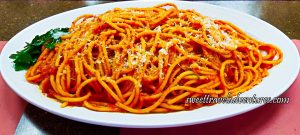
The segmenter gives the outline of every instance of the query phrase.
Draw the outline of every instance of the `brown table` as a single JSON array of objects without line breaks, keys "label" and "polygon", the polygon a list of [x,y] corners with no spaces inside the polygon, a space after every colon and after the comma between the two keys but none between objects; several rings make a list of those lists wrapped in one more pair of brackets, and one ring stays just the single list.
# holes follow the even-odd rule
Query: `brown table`
[{"label": "brown table", "polygon": [[[61,1],[39,0],[34,1],[0,1],[0,14],[1,18],[0,23],[0,40],[8,40],[18,32],[31,24],[49,16],[65,11],[76,8],[101,3],[110,2],[112,1],[103,1],[99,2],[95,1]],[[300,38],[300,1],[207,1],[209,3],[235,9],[250,14],[268,22],[278,28],[291,38]],[[31,105],[28,105],[25,110],[18,127],[16,131],[16,134],[24,132],[42,134],[46,133],[49,134],[92,134],[96,133],[101,134],[119,134],[119,128],[115,128],[100,126],[86,124],[65,119],[51,114]]]}]

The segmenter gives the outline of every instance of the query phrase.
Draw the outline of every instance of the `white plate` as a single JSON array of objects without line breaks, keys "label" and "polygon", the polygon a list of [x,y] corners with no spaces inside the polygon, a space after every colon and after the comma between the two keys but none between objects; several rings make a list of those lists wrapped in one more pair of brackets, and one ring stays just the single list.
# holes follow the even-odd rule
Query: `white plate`
[{"label": "white plate", "polygon": [[[154,1],[143,2],[139,1],[133,1],[129,2],[121,2],[97,5],[77,9],[66,12],[47,18],[32,25],[21,31],[10,40],[4,48],[1,55],[1,72],[4,79],[7,83],[17,94],[30,103],[51,113],[67,118],[88,123],[101,125],[121,127],[147,128],[160,127],[170,127],[188,125],[209,122],[234,116],[254,109],[263,104],[221,104],[202,108],[191,111],[186,111],[162,114],[146,114],[112,113],[91,111],[82,107],[60,108],[60,104],[42,95],[37,85],[31,84],[26,81],[24,76],[25,72],[14,72],[12,61],[9,56],[24,47],[26,42],[31,41],[35,35],[44,33],[52,28],[61,27],[69,27],[72,21],[78,16],[87,13],[99,14],[116,7],[146,7],[155,5],[164,2]],[[299,55],[295,46],[288,37],[276,28],[265,22],[252,16],[234,10],[212,5],[199,2],[190,2],[176,1],[177,7],[184,9],[194,9],[204,15],[229,21],[246,31],[246,32],[259,38],[259,40],[277,45],[283,51],[284,57],[282,63],[270,70],[270,75],[264,79],[261,83],[249,91],[242,95],[251,97],[254,93],[258,96],[271,97],[277,97],[289,88],[289,87],[295,79],[299,71]]]}]

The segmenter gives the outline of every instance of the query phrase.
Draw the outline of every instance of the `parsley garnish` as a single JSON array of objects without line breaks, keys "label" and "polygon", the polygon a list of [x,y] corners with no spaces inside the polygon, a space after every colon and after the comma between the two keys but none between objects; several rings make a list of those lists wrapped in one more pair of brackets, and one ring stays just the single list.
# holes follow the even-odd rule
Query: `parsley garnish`
[{"label": "parsley garnish", "polygon": [[52,29],[46,33],[42,35],[38,35],[29,43],[26,42],[27,45],[25,46],[23,50],[19,51],[16,52],[16,54],[12,54],[9,58],[14,59],[14,68],[16,71],[25,70],[27,69],[35,63],[42,52],[41,53],[41,48],[43,45],[47,48],[51,50],[54,49],[56,44],[61,42],[61,36],[64,35],[68,34],[68,32],[69,28],[55,28],[57,29]]}]

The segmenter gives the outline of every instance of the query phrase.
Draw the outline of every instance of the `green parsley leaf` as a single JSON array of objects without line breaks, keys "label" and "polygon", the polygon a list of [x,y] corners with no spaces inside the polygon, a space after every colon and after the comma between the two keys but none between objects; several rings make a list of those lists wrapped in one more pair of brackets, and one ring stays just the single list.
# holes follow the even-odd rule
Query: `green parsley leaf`
[{"label": "green parsley leaf", "polygon": [[57,29],[52,29],[44,34],[35,36],[35,38],[29,43],[26,42],[27,45],[25,46],[23,50],[19,51],[14,54],[11,54],[9,58],[13,59],[14,61],[14,67],[16,71],[25,70],[27,69],[34,64],[35,64],[37,60],[41,53],[42,53],[41,48],[43,45],[47,48],[51,50],[54,49],[56,44],[61,42],[61,36],[68,34],[68,32],[69,28],[55,28]]}]

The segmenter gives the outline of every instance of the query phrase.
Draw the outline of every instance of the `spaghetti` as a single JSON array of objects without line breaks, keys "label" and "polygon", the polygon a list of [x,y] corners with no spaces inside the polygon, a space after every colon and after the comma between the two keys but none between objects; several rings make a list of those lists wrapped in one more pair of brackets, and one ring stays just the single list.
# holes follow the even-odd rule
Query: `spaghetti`
[{"label": "spaghetti", "polygon": [[54,51],[42,47],[42,53],[34,65],[26,72],[26,79],[30,82],[39,84],[42,91],[50,97],[62,102],[62,107],[69,106],[83,106],[89,109],[99,111],[141,113],[159,113],[195,109],[210,104],[185,104],[185,99],[189,97],[201,97],[208,95],[215,97],[227,97],[230,91],[230,96],[234,96],[241,92],[245,92],[261,82],[264,77],[268,76],[268,70],[282,61],[283,55],[280,49],[273,45],[257,41],[229,22],[221,20],[215,20],[191,10],[182,10],[172,3],[166,3],[148,8],[129,8],[123,9],[117,8],[99,15],[85,14],[74,20],[69,30],[70,34],[62,36],[62,42],[56,45]]}]

